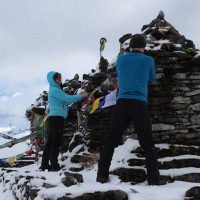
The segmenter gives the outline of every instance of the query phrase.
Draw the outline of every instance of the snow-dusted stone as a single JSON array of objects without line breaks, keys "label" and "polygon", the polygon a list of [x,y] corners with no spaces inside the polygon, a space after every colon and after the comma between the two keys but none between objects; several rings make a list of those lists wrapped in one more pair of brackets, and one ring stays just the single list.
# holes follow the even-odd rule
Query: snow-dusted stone
[{"label": "snow-dusted stone", "polygon": [[37,196],[39,191],[40,191],[40,189],[32,188],[30,188],[29,191],[29,195],[28,195],[30,200],[34,200]]},{"label": "snow-dusted stone", "polygon": [[176,96],[178,97],[174,97],[172,100],[172,103],[176,103],[185,104],[190,104],[191,103],[191,99],[188,97]]},{"label": "snow-dusted stone", "polygon": [[161,169],[165,169],[178,168],[193,167],[200,168],[200,159],[179,159],[177,160],[176,159],[169,161],[165,161],[161,163],[159,163],[159,168]]},{"label": "snow-dusted stone", "polygon": [[80,196],[74,197],[70,197],[70,194],[63,197],[57,198],[57,200],[128,200],[128,196],[124,191],[120,190],[109,190],[111,191],[107,191],[105,192],[99,191],[92,193],[86,193]]},{"label": "snow-dusted stone", "polygon": [[91,162],[92,159],[94,159],[90,156],[80,155],[75,155],[71,158],[71,162],[74,163],[80,163],[85,162],[83,163],[87,162]]},{"label": "snow-dusted stone", "polygon": [[84,168],[83,166],[79,167],[73,167],[69,168],[70,171],[75,172],[79,172],[85,169]]},{"label": "snow-dusted stone", "polygon": [[190,174],[186,174],[179,176],[175,177],[175,180],[179,181],[183,181],[196,183],[200,183],[200,173],[188,173]]},{"label": "snow-dusted stone", "polygon": [[146,174],[145,170],[141,169],[129,168],[119,168],[117,169],[112,172],[111,173],[120,177],[118,178],[123,182],[131,182],[131,184],[135,184],[143,182],[146,180]]},{"label": "snow-dusted stone", "polygon": [[193,200],[198,200],[200,197],[200,186],[197,186],[193,187],[187,191],[185,196],[187,200],[188,199]]},{"label": "snow-dusted stone", "polygon": [[186,79],[186,73],[178,73],[174,75],[173,78],[176,79]]},{"label": "snow-dusted stone", "polygon": [[200,111],[200,103],[195,103],[197,104],[190,105],[190,106],[193,111]]},{"label": "snow-dusted stone", "polygon": [[81,174],[75,173],[64,172],[65,177],[63,179],[62,177],[62,182],[65,186],[69,187],[73,185],[75,185],[79,183],[83,183],[83,176]]},{"label": "snow-dusted stone", "polygon": [[170,177],[171,176],[166,176],[160,175],[160,177],[159,184],[162,185],[174,182],[174,178]]},{"label": "snow-dusted stone", "polygon": [[174,130],[175,128],[175,126],[168,124],[159,123],[157,124],[153,124],[152,126],[152,130],[155,131],[163,131]]},{"label": "snow-dusted stone", "polygon": [[186,92],[185,95],[186,96],[192,96],[200,94],[200,88],[199,90],[195,90],[190,92]]},{"label": "snow-dusted stone", "polygon": [[[165,148],[159,149],[161,148],[157,148],[156,147],[157,151],[158,158],[171,157],[183,155],[200,155],[200,151],[199,148],[194,147],[190,146],[174,146],[172,145],[167,148]],[[136,148],[136,149],[132,151],[132,153],[136,153],[137,156],[141,158],[141,157],[145,157],[143,155],[143,149],[140,147]]]}]

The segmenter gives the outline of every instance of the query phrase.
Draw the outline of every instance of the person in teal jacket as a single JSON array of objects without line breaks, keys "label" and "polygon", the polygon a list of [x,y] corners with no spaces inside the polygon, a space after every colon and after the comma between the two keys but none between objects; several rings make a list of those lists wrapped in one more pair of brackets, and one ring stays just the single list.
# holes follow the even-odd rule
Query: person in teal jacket
[{"label": "person in teal jacket", "polygon": [[52,71],[48,73],[47,78],[50,88],[49,86],[48,99],[49,106],[48,123],[48,134],[47,139],[43,153],[42,162],[40,169],[43,171],[47,170],[52,171],[56,171],[60,170],[60,167],[58,161],[59,149],[62,142],[62,139],[64,127],[64,120],[67,118],[68,114],[68,105],[82,100],[84,98],[88,96],[88,92],[84,92],[81,94],[73,95],[69,95],[65,93],[62,89],[61,84],[62,86],[62,79],[61,74],[57,72]]}]

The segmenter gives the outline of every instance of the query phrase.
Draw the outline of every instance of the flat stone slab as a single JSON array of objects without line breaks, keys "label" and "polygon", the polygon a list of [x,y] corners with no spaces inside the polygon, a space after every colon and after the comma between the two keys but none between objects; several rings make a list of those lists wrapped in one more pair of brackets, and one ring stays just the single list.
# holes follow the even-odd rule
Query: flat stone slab
[{"label": "flat stone slab", "polygon": [[[128,196],[124,191],[120,190],[109,190],[111,191],[102,192],[98,191],[93,193],[86,193],[80,196],[76,197],[70,197],[68,196],[72,194],[70,194],[63,197],[58,198],[57,200],[128,200]],[[51,199],[47,199],[45,200],[49,200]]]},{"label": "flat stone slab", "polygon": [[200,173],[188,173],[190,174],[186,174],[179,176],[175,177],[175,180],[180,181],[190,182],[195,183],[200,183]]},{"label": "flat stone slab", "polygon": [[[180,146],[176,146],[171,145],[168,149],[161,149],[157,148],[156,147],[157,151],[158,158],[173,157],[175,156],[186,155],[200,155],[200,149],[195,147]],[[141,158],[144,157],[143,154],[143,149],[140,147],[136,148],[136,149],[132,151],[132,153],[136,153],[137,156]]]},{"label": "flat stone slab", "polygon": [[131,182],[131,184],[135,184],[143,182],[146,180],[146,174],[145,170],[141,169],[129,168],[119,168],[110,173],[118,176],[119,176],[119,179],[123,182]]},{"label": "flat stone slab", "polygon": [[186,192],[185,196],[185,200],[189,199],[190,200],[199,200],[200,198],[200,186],[196,186],[194,187],[193,187],[187,191]]}]

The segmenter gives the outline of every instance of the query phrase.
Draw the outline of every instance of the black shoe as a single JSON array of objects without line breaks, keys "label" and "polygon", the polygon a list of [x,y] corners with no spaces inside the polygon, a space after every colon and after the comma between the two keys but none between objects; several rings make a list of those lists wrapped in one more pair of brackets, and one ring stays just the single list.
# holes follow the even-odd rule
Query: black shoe
[{"label": "black shoe", "polygon": [[104,184],[105,183],[109,182],[109,176],[97,176],[96,181],[97,182]]}]

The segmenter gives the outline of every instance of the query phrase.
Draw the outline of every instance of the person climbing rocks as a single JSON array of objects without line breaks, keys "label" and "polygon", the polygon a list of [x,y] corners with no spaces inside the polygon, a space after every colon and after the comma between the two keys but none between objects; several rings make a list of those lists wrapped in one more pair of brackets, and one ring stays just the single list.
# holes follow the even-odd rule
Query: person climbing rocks
[{"label": "person climbing rocks", "polygon": [[64,120],[67,118],[68,114],[68,106],[69,104],[77,102],[88,96],[88,92],[84,92],[81,94],[73,95],[69,95],[65,93],[62,89],[62,78],[61,74],[57,72],[52,71],[48,73],[47,78],[50,87],[49,88],[48,98],[49,108],[50,110],[48,116],[48,128],[47,139],[43,153],[42,161],[41,165],[40,170],[45,171],[45,170],[54,171],[58,171],[60,170],[60,166],[58,162],[59,149],[62,141],[63,132],[64,128]]},{"label": "person climbing rocks", "polygon": [[144,155],[146,159],[147,176],[147,180],[149,185],[159,185],[159,173],[156,152],[152,135],[152,127],[150,115],[148,111],[147,105],[148,93],[148,82],[156,82],[155,66],[153,58],[149,56],[143,54],[146,44],[146,39],[143,35],[139,34],[134,34],[131,39],[129,44],[130,52],[122,55],[119,55],[117,59],[116,66],[117,74],[118,78],[119,90],[117,98],[117,102],[112,117],[111,124],[111,128],[108,135],[100,154],[100,160],[99,158],[97,177],[96,181],[98,182],[105,183],[109,181],[109,170],[114,150],[119,144],[122,138],[124,132],[131,120],[133,121],[138,138],[140,144],[144,151]]}]

